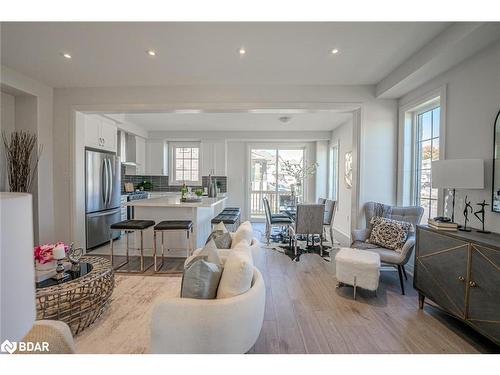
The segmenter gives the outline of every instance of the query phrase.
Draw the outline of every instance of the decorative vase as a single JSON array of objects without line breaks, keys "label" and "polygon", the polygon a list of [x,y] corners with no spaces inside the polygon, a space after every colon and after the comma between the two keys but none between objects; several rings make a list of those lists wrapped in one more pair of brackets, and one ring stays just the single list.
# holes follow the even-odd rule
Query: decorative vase
[{"label": "decorative vase", "polygon": [[38,271],[46,271],[55,270],[57,264],[55,260],[45,263],[41,264],[37,259],[35,262],[35,269]]}]

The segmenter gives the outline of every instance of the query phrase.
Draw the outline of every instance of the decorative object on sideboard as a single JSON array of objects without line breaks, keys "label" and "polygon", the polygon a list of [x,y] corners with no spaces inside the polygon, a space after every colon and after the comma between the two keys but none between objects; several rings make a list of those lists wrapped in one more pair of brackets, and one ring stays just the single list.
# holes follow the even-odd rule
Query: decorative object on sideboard
[{"label": "decorative object on sideboard", "polygon": [[432,162],[431,176],[432,188],[438,188],[451,189],[452,195],[451,221],[455,222],[454,212],[455,210],[455,205],[456,189],[484,189],[484,161],[481,159],[449,159],[447,160],[438,160]]},{"label": "decorative object on sideboard", "polygon": [[353,164],[352,157],[352,152],[350,151],[345,154],[345,172],[344,178],[346,186],[348,189],[352,188],[352,162]]},{"label": "decorative object on sideboard", "polygon": [[494,125],[493,144],[493,148],[494,152],[493,157],[493,168],[492,191],[492,211],[500,213],[500,110],[496,117]]},{"label": "decorative object on sideboard", "polygon": [[35,178],[39,160],[43,149],[42,145],[38,145],[37,135],[26,131],[12,131],[9,136],[5,131],[2,131],[2,136],[5,152],[5,156],[7,163],[7,172],[10,192],[31,192],[32,185]]},{"label": "decorative object on sideboard", "polygon": [[[489,206],[489,203],[488,205],[484,199],[482,203],[477,203],[477,205],[481,207],[481,209],[475,212],[474,213],[474,214],[482,224],[482,228],[481,230],[477,230],[477,232],[486,234],[491,233],[490,231],[486,231],[485,228],[485,206]],[[477,215],[480,214],[481,216]]]},{"label": "decorative object on sideboard", "polygon": [[469,220],[468,218],[469,212],[470,210],[470,213],[473,213],[473,209],[471,205],[471,203],[468,199],[467,194],[465,197],[464,204],[465,204],[463,213],[464,217],[464,226],[459,228],[460,231],[469,232],[472,230],[469,228],[467,228],[467,224]]}]

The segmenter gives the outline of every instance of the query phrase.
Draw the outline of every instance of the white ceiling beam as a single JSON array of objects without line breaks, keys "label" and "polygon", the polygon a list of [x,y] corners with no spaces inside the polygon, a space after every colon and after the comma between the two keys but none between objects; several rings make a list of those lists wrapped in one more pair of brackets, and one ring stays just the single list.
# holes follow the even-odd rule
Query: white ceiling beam
[{"label": "white ceiling beam", "polygon": [[492,43],[500,39],[500,23],[461,22],[451,25],[429,43],[415,53],[376,85],[376,96],[380,98],[397,99],[466,59]]}]

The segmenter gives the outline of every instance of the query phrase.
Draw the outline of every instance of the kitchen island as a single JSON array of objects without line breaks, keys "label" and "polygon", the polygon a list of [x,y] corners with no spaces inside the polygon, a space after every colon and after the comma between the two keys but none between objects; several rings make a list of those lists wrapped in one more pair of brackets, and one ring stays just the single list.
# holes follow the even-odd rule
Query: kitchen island
[{"label": "kitchen island", "polygon": [[[191,237],[193,250],[204,245],[207,238],[211,232],[211,220],[219,213],[223,210],[227,196],[213,198],[203,197],[201,202],[181,202],[180,195],[171,195],[162,197],[140,200],[130,202],[126,205],[134,207],[134,219],[153,220],[158,223],[164,220],[191,220],[193,223],[193,234]],[[170,251],[165,256],[185,256],[187,245],[186,233],[176,231],[171,233],[165,232],[165,248]],[[144,232],[144,249],[153,249],[153,230],[150,229]],[[161,241],[161,235],[157,235],[157,245],[158,251],[160,251]],[[136,245],[140,236],[137,232]]]}]

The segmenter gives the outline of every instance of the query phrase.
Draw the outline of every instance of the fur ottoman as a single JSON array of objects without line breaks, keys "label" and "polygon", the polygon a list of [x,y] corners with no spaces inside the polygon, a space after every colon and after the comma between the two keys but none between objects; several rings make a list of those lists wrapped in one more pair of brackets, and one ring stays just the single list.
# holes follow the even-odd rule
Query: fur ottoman
[{"label": "fur ottoman", "polygon": [[354,286],[354,300],[356,297],[356,288],[359,287],[376,292],[379,284],[380,266],[380,257],[378,253],[367,251],[361,251],[356,249],[346,248],[342,248],[336,255],[335,259],[336,267],[336,277],[340,287],[344,284]]}]

